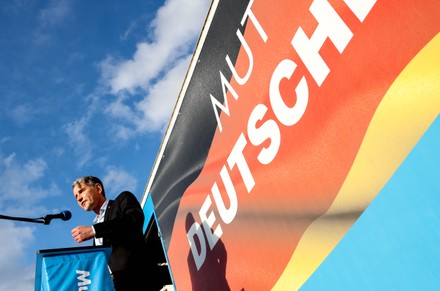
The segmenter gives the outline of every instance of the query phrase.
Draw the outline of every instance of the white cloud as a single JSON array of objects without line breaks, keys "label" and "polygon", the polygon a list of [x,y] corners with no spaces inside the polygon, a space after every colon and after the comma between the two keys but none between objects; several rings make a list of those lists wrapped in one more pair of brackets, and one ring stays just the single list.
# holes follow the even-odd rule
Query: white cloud
[{"label": "white cloud", "polygon": [[128,140],[138,133],[160,131],[164,131],[167,125],[176,101],[183,79],[188,67],[191,55],[179,60],[174,67],[167,71],[165,75],[153,85],[143,99],[131,107],[126,104],[127,94],[120,93],[115,101],[109,104],[106,109],[106,113],[115,118],[125,121],[125,125],[119,123],[115,124],[114,129],[117,137],[124,140]]},{"label": "white cloud", "polygon": [[29,265],[24,262],[25,257],[26,247],[34,241],[34,228],[30,227],[17,227],[10,221],[0,221],[0,228],[2,231],[2,236],[7,239],[3,240],[0,250],[0,290],[15,290],[19,291],[32,290],[34,289],[34,281],[35,265],[33,264]]},{"label": "white cloud", "polygon": [[127,94],[121,93],[117,95],[117,99],[106,107],[106,113],[107,113],[115,117],[117,117],[125,120],[129,120],[133,118],[133,113],[132,108],[128,105],[123,102],[128,98],[126,98]]},{"label": "white cloud", "polygon": [[[210,4],[210,0],[168,0],[158,11],[156,17],[150,26],[154,40],[150,43],[142,42],[137,44],[136,51],[131,59],[119,61],[109,55],[100,65],[102,80],[102,84],[110,90],[111,94],[117,97],[115,101],[109,105],[106,111],[110,116],[125,120],[128,124],[123,126],[118,124],[117,129],[120,137],[130,138],[135,132],[156,131],[161,131],[167,123],[189,64],[189,59],[200,32]],[[143,99],[134,106],[130,106],[126,96],[144,95]],[[135,126],[131,131],[128,126]],[[121,99],[121,94],[125,95]]]},{"label": "white cloud", "polygon": [[206,16],[209,5],[212,1],[200,0],[171,0],[166,1],[165,5],[159,9],[156,17],[152,24],[153,32],[157,43],[164,47],[168,47],[172,50],[186,46],[192,43],[193,39],[198,36],[201,30],[203,22]]},{"label": "white cloud", "polygon": [[191,56],[180,60],[171,70],[170,69],[164,77],[150,88],[149,95],[136,105],[136,110],[142,113],[143,118],[136,123],[139,130],[144,131],[164,130],[167,125],[178,96],[179,91],[183,82],[183,77],[187,70]]},{"label": "white cloud", "polygon": [[[0,189],[0,214],[16,217],[34,217],[47,211],[42,204],[43,199],[53,196],[58,195],[60,192],[57,186],[53,184],[48,186],[37,186],[42,182],[47,170],[47,164],[42,158],[35,158],[24,162],[20,162],[15,153],[5,156],[0,151],[0,183],[2,186]],[[35,232],[36,228],[27,226],[23,227],[8,220],[0,220],[0,228],[2,232],[2,237],[6,238],[2,243],[0,250],[0,290],[13,290],[22,291],[34,289],[35,269],[35,262],[29,263],[27,257],[30,250],[30,246],[35,242]]]},{"label": "white cloud", "polygon": [[16,264],[24,260],[25,256],[24,250],[27,244],[33,243],[34,237],[34,227],[18,227],[12,222],[8,221],[0,220],[0,224],[2,231],[2,235],[9,239],[4,240],[0,249],[0,274],[8,273],[8,266]]},{"label": "white cloud", "polygon": [[173,66],[179,58],[189,53],[192,53],[191,49],[201,30],[203,22],[205,18],[210,1],[206,0],[168,0],[158,11],[155,20],[151,23],[152,34],[155,40],[151,43],[144,42],[138,43],[136,51],[131,59],[119,62],[110,57],[101,63],[102,76],[114,95],[124,90],[134,93],[138,88],[147,89],[151,80],[155,78]]},{"label": "white cloud", "polygon": [[136,136],[137,132],[136,130],[129,126],[124,125],[120,124],[116,124],[113,129],[115,133],[115,137],[125,141],[130,139],[135,136]]}]

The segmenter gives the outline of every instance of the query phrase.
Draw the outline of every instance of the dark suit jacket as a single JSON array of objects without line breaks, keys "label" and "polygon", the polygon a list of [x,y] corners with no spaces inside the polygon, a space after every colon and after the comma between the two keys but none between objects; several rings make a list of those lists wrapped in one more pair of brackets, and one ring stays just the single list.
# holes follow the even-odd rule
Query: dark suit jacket
[{"label": "dark suit jacket", "polygon": [[113,273],[121,271],[128,271],[128,273],[145,274],[148,272],[148,260],[146,250],[146,246],[143,235],[144,213],[139,203],[134,195],[130,192],[124,191],[114,200],[109,200],[105,215],[103,222],[94,225],[95,233],[95,237],[99,238],[103,237],[103,247],[112,247],[112,252],[109,261],[109,266]]}]

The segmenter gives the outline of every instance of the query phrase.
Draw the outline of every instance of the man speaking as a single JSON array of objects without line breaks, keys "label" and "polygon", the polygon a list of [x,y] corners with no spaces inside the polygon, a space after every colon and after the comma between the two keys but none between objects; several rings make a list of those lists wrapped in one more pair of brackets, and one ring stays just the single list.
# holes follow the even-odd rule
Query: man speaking
[{"label": "man speaking", "polygon": [[92,239],[94,239],[94,246],[112,247],[112,251],[108,264],[110,269],[116,290],[120,291],[141,290],[145,289],[145,279],[150,270],[147,255],[146,245],[144,241],[143,232],[144,216],[142,208],[136,198],[131,192],[125,191],[119,194],[115,200],[107,200],[105,194],[104,186],[99,178],[92,176],[87,176],[77,179],[72,185],[73,193],[78,205],[86,211],[91,211],[95,212],[96,216],[93,222],[93,226],[78,226],[72,230],[72,236],[79,243]]}]

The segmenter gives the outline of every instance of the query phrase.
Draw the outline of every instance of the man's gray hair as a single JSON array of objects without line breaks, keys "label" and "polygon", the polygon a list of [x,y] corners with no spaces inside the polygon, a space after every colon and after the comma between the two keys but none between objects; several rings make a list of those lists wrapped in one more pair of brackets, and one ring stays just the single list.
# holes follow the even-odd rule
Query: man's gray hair
[{"label": "man's gray hair", "polygon": [[104,187],[102,181],[98,178],[94,176],[85,176],[75,180],[72,184],[72,188],[81,184],[85,184],[91,186],[95,186],[96,184],[100,184],[102,188],[102,194],[105,198],[105,192]]}]

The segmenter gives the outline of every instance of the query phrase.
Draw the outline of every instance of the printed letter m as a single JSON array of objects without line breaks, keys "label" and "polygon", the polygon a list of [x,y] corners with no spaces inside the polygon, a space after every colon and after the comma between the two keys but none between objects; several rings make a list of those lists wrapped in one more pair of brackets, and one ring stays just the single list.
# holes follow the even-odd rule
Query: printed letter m
[{"label": "printed letter m", "polygon": [[91,284],[91,280],[86,278],[87,277],[91,274],[90,273],[89,271],[76,270],[76,274],[80,274],[81,275],[77,277],[78,281],[78,287],[79,287],[78,291],[87,290],[88,290],[88,286],[84,286],[86,285],[90,285]]}]

